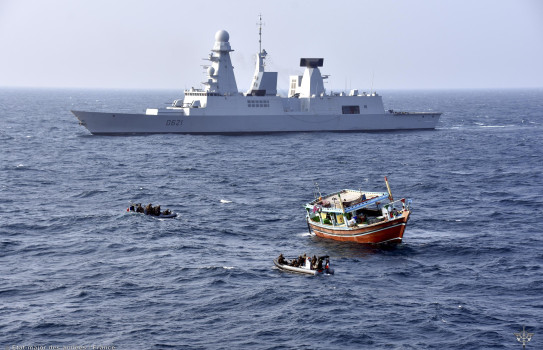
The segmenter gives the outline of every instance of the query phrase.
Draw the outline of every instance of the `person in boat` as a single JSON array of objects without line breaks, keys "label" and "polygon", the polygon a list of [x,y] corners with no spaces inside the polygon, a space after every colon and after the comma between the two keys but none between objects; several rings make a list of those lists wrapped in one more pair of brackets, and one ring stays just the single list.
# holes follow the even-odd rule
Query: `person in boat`
[{"label": "person in boat", "polygon": [[145,208],[144,213],[147,215],[151,215],[153,212],[153,208],[152,203],[149,203]]},{"label": "person in boat", "polygon": [[169,209],[165,209],[163,213],[163,215],[170,215],[172,213]]},{"label": "person in boat", "polygon": [[317,265],[317,259],[315,255],[314,255],[311,261],[311,269],[316,269]]},{"label": "person in boat", "polygon": [[305,253],[304,254],[300,259],[299,264],[300,267],[303,267],[305,265],[307,257]]},{"label": "person in boat", "polygon": [[325,270],[326,268],[328,271],[329,268],[329,263],[330,265],[329,260],[329,258],[326,258]]},{"label": "person in boat", "polygon": [[366,220],[366,219],[365,215],[361,215],[359,214],[355,216],[356,220],[355,218],[357,224],[361,224],[365,222]]},{"label": "person in boat", "polygon": [[155,216],[159,216],[161,212],[161,210],[160,205],[157,205],[154,209],[154,214]]},{"label": "person in boat", "polygon": [[320,257],[319,256],[317,266],[317,270],[322,270],[323,268],[323,259],[324,258]]},{"label": "person in boat", "polygon": [[138,203],[136,206],[136,212],[140,213],[144,213],[144,209],[141,205],[141,203]]},{"label": "person in boat", "polygon": [[303,267],[306,269],[311,269],[311,259],[308,255],[305,259],[305,261]]}]

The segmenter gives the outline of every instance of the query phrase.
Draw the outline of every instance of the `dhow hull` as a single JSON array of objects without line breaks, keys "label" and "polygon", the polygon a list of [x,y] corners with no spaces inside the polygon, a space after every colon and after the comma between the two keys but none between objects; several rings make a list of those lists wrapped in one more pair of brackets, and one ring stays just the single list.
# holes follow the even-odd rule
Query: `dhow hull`
[{"label": "dhow hull", "polygon": [[308,223],[311,230],[314,234],[320,237],[339,241],[343,241],[367,244],[394,243],[399,243],[402,241],[407,222],[409,218],[409,213],[405,213],[404,215],[393,220],[362,227],[353,228],[339,227],[333,227],[316,224],[309,220]]}]

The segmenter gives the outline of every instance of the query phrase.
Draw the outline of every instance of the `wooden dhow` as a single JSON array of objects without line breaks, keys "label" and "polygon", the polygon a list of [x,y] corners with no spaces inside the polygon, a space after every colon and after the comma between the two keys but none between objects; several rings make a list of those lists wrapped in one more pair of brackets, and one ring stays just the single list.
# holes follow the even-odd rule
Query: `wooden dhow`
[{"label": "wooden dhow", "polygon": [[346,189],[323,196],[317,191],[315,200],[305,204],[307,224],[310,232],[320,237],[341,241],[372,244],[387,243],[397,243],[402,241],[407,222],[411,212],[410,207],[411,201],[404,198],[395,201],[391,194],[386,176],[385,178],[388,192],[374,192]]}]

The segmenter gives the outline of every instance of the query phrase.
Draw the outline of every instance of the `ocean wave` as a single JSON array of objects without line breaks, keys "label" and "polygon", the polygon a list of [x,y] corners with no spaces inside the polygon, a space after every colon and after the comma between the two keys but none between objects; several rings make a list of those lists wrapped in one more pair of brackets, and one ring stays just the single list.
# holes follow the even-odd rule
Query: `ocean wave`
[{"label": "ocean wave", "polygon": [[[8,101],[19,108],[3,116],[7,129],[0,131],[5,150],[0,163],[1,260],[2,328],[6,344],[40,343],[71,344],[75,338],[83,344],[109,343],[124,348],[249,348],[260,349],[285,348],[420,348],[498,348],[516,341],[513,335],[523,321],[529,330],[543,322],[541,312],[543,241],[540,228],[543,162],[540,107],[541,93],[432,93],[431,109],[444,111],[438,130],[394,133],[356,133],[340,134],[327,132],[233,137],[218,135],[152,135],[141,137],[99,137],[88,135],[68,111],[75,104],[120,106],[146,104],[153,98],[164,102],[164,96],[156,92],[26,92],[9,97]],[[315,178],[326,194],[346,187],[387,191],[382,176],[387,175],[395,197],[413,198],[413,212],[400,245],[374,246],[327,240],[308,234],[303,204],[312,199]],[[336,275],[312,277],[286,273],[275,268],[272,260],[281,253],[288,257],[302,254],[329,255]],[[130,201],[157,202],[181,214],[175,220],[162,220],[126,213]],[[35,111],[23,101],[40,100],[40,123],[21,122]],[[414,107],[425,101],[412,92],[401,102]]]}]

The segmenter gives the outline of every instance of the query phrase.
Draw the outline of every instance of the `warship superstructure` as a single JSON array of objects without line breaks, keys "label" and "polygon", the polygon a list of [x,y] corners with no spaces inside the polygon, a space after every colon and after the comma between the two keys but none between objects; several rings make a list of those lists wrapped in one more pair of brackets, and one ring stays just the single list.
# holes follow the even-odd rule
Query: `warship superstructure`
[{"label": "warship superstructure", "polygon": [[326,131],[339,132],[420,129],[434,129],[442,113],[434,112],[401,112],[390,110],[385,110],[381,96],[374,92],[368,93],[354,89],[348,92],[334,93],[327,93],[324,87],[324,80],[328,77],[321,74],[320,69],[324,62],[324,58],[300,58],[300,67],[304,68],[303,75],[291,76],[287,97],[278,95],[277,88],[278,72],[265,72],[265,60],[268,53],[260,47],[256,59],[256,69],[248,92],[239,92],[230,56],[231,50],[229,32],[220,29],[215,36],[215,43],[208,57],[210,64],[207,68],[207,77],[202,89],[192,88],[184,91],[184,97],[173,101],[172,105],[164,108],[149,108],[142,114],[109,112],[71,111],[92,134],[105,135],[167,133],[198,134],[229,134]]}]

